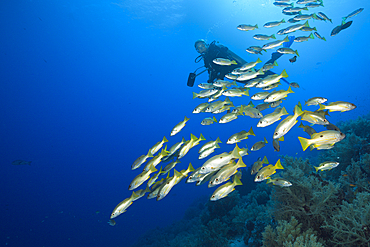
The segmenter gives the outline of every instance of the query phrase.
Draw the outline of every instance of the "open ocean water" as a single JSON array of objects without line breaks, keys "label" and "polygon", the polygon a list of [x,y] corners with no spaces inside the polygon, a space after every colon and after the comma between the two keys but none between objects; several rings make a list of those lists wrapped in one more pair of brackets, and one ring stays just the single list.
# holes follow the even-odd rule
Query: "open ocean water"
[{"label": "open ocean water", "polygon": [[[161,0],[85,1],[1,0],[0,5],[0,107],[1,111],[0,126],[1,139],[0,158],[1,166],[0,175],[0,246],[43,246],[47,247],[70,246],[131,246],[150,229],[167,226],[183,217],[186,209],[202,196],[210,197],[215,189],[181,182],[161,201],[142,198],[131,205],[126,212],[114,219],[117,224],[113,227],[107,223],[114,207],[132,193],[127,189],[131,181],[142,169],[131,171],[131,164],[164,136],[169,140],[168,148],[183,138],[189,141],[191,133],[198,137],[202,133],[208,142],[219,137],[223,143],[212,155],[232,150],[234,146],[225,143],[232,134],[252,127],[256,135],[240,143],[240,147],[250,146],[266,137],[269,143],[262,149],[242,158],[249,168],[258,157],[266,156],[273,165],[282,154],[297,157],[316,157],[319,151],[303,151],[297,137],[306,135],[297,125],[286,135],[280,153],[274,151],[271,137],[277,124],[264,128],[256,128],[257,120],[245,116],[226,124],[200,125],[202,118],[212,116],[208,113],[192,114],[193,108],[206,100],[192,99],[192,92],[200,92],[197,84],[207,82],[207,73],[200,75],[192,88],[186,85],[188,75],[204,63],[193,63],[198,54],[194,48],[194,41],[204,38],[207,43],[216,40],[249,62],[260,58],[265,63],[276,49],[265,51],[262,56],[247,53],[245,49],[252,45],[261,45],[265,42],[251,38],[257,33],[275,33],[289,23],[270,29],[262,28],[265,22],[292,18],[281,13],[281,8],[274,6],[272,0],[253,1],[249,0]],[[298,50],[300,55],[295,63],[288,62],[292,55],[282,55],[273,71],[279,74],[285,68],[289,76],[287,80],[299,84],[282,104],[291,115],[296,103],[318,96],[329,98],[328,102],[343,101],[354,103],[358,108],[347,112],[332,112],[328,118],[331,123],[353,119],[369,113],[370,79],[369,75],[370,5],[369,0],[324,0],[324,7],[310,9],[309,13],[322,11],[332,19],[333,23],[315,20],[308,21],[327,41],[316,38],[303,43],[293,43],[292,49]],[[190,161],[196,169],[208,159],[198,160],[198,151],[200,146],[190,150],[176,169],[186,169]],[[365,8],[360,14],[348,19],[353,21],[352,25],[335,36],[330,36],[331,30],[342,22],[342,18],[358,8]],[[171,129],[186,116],[190,118],[184,130],[170,138]],[[240,24],[258,24],[259,29],[246,32],[235,29]],[[246,96],[235,99],[230,97],[235,105],[246,104],[251,100]],[[30,165],[11,165],[14,160],[33,161]],[[288,85],[283,82],[279,89],[287,89]],[[299,31],[294,36],[310,34]],[[258,91],[251,88],[250,95]]]}]

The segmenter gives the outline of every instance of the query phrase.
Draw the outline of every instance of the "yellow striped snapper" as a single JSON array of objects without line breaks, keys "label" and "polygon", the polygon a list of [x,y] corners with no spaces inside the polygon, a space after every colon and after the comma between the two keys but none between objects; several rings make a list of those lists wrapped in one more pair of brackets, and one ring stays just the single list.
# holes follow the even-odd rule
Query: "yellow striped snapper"
[{"label": "yellow striped snapper", "polygon": [[145,163],[148,158],[153,157],[153,155],[152,155],[150,150],[149,149],[148,154],[144,155],[142,155],[135,160],[131,167],[132,170],[134,170],[138,168],[144,163]]},{"label": "yellow striped snapper", "polygon": [[166,149],[167,145],[159,154],[154,157],[145,165],[144,170],[144,171],[148,171],[151,165],[153,165],[155,167],[160,163],[163,157],[167,156],[170,152],[169,153]]},{"label": "yellow striped snapper", "polygon": [[152,188],[147,197],[147,199],[152,199],[157,197],[158,193],[161,188],[161,184],[162,186],[169,177],[169,172],[166,178],[163,178],[159,181],[155,183],[152,187]]},{"label": "yellow striped snapper", "polygon": [[253,103],[252,102],[251,100],[248,105],[242,105],[238,106],[233,109],[232,113],[235,113],[242,112],[244,108],[245,109],[247,107],[254,107]]},{"label": "yellow striped snapper", "polygon": [[149,179],[151,173],[155,172],[158,170],[152,165],[151,165],[148,171],[144,171],[136,176],[132,181],[129,186],[129,190],[133,190],[140,186],[142,184],[147,180]]},{"label": "yellow striped snapper", "polygon": [[267,166],[262,168],[262,169],[258,171],[254,180],[256,182],[260,182],[267,179],[272,175],[275,174],[277,169],[283,169],[285,168],[281,165],[280,158],[276,163],[275,165],[271,165],[271,164]]},{"label": "yellow striped snapper", "polygon": [[211,201],[215,201],[221,199],[225,197],[233,191],[236,189],[234,187],[238,185],[242,185],[242,184],[239,178],[236,173],[233,178],[233,182],[229,182],[221,186],[215,190],[210,199]]},{"label": "yellow striped snapper", "polygon": [[248,132],[247,132],[244,130],[240,132],[234,134],[229,138],[228,139],[226,143],[229,144],[234,144],[246,139],[251,135],[255,136],[254,132],[253,131],[252,126]]},{"label": "yellow striped snapper", "polygon": [[302,147],[303,151],[305,151],[311,144],[313,148],[316,148],[322,145],[327,145],[325,144],[333,145],[338,142],[345,138],[345,134],[341,132],[333,130],[328,130],[316,133],[315,133],[311,135],[311,139],[307,139],[302,137],[298,137]]},{"label": "yellow striped snapper", "polygon": [[227,164],[233,159],[239,158],[241,157],[239,153],[240,149],[239,148],[236,143],[236,145],[231,154],[226,152],[223,153],[218,155],[214,156],[206,161],[201,167],[199,173],[203,174],[206,173],[210,173],[210,172],[219,170],[222,167]]},{"label": "yellow striped snapper", "polygon": [[162,149],[163,144],[167,142],[168,142],[168,141],[164,135],[164,137],[162,141],[158,142],[149,149],[149,151],[153,156],[161,147]]},{"label": "yellow striped snapper", "polygon": [[310,39],[314,39],[314,37],[312,33],[308,36],[300,36],[295,38],[294,41],[295,42],[301,42],[308,41]]},{"label": "yellow striped snapper", "polygon": [[294,115],[290,115],[285,118],[286,119],[282,120],[276,128],[273,135],[273,139],[277,139],[283,136],[287,133],[288,133],[291,128],[298,122],[297,118],[303,113],[299,106],[297,104],[294,109]]},{"label": "yellow striped snapper", "polygon": [[274,63],[266,63],[262,68],[264,72],[265,72],[269,70],[270,70],[276,66],[278,66],[277,62],[275,59]]},{"label": "yellow striped snapper", "polygon": [[330,169],[337,167],[339,164],[339,162],[331,161],[329,161],[321,163],[318,167],[314,167],[317,173],[320,169],[320,171],[328,170],[332,170]]},{"label": "yellow striped snapper", "polygon": [[259,75],[263,75],[264,73],[262,69],[261,69],[257,71],[254,68],[251,72],[245,73],[242,74],[238,76],[236,80],[240,81],[244,81],[256,78]]},{"label": "yellow striped snapper", "polygon": [[[277,34],[282,35],[294,32],[299,30],[304,27],[309,27],[309,24],[307,20],[304,24],[298,24],[292,25],[284,29],[279,30]],[[283,41],[285,42],[289,41],[288,39],[287,41]]]},{"label": "yellow striped snapper", "polygon": [[263,115],[258,109],[251,107],[247,107],[243,108],[243,114],[244,112],[245,116],[248,116],[252,118],[262,118],[263,116]]},{"label": "yellow striped snapper", "polygon": [[318,105],[319,103],[322,104],[326,102],[327,100],[326,98],[320,97],[315,97],[311,98],[309,100],[305,101],[305,105],[309,106],[314,105]]},{"label": "yellow striped snapper", "polygon": [[241,67],[238,69],[241,71],[245,71],[252,68],[256,66],[257,64],[262,62],[260,58],[259,58],[254,62],[250,62],[245,64]]},{"label": "yellow striped snapper", "polygon": [[244,31],[248,31],[258,29],[258,25],[257,24],[253,26],[254,25],[240,24],[242,25],[238,25],[237,28],[239,30]]},{"label": "yellow striped snapper", "polygon": [[325,112],[316,112],[306,111],[306,109],[302,115],[301,114],[301,119],[302,121],[306,121],[312,124],[324,125],[328,125],[329,123],[329,122],[325,117]]},{"label": "yellow striped snapper", "polygon": [[270,93],[271,95],[271,92],[259,92],[251,96],[251,99],[254,100],[262,100],[266,98]]},{"label": "yellow striped snapper", "polygon": [[269,75],[262,79],[256,86],[258,88],[260,88],[268,86],[276,83],[280,81],[280,79],[284,77],[284,78],[288,77],[288,73],[287,75],[285,68],[280,75],[276,74]]},{"label": "yellow striped snapper", "polygon": [[220,118],[219,123],[227,123],[234,120],[238,118],[238,116],[243,115],[243,112],[231,113],[233,112],[229,113],[228,113],[224,115]]},{"label": "yellow striped snapper", "polygon": [[190,119],[185,116],[184,120],[178,123],[172,130],[170,136],[173,136],[180,132],[185,126],[187,121]]},{"label": "yellow striped snapper", "polygon": [[301,5],[306,4],[314,2],[317,2],[317,0],[299,0],[295,3],[298,4],[303,4]]},{"label": "yellow striped snapper", "polygon": [[284,8],[289,6],[292,7],[294,6],[293,3],[280,2],[276,2],[276,0],[273,4],[278,7],[283,7]]},{"label": "yellow striped snapper", "polygon": [[127,211],[126,209],[130,206],[135,198],[137,198],[137,196],[134,191],[131,196],[128,198],[127,198],[121,202],[116,206],[111,214],[110,219],[116,218],[118,216],[123,213]]},{"label": "yellow striped snapper", "polygon": [[198,140],[198,138],[192,134],[191,135],[191,139],[185,142],[183,146],[182,146],[178,155],[178,159],[180,159],[185,156],[192,147],[194,143],[194,142]]},{"label": "yellow striped snapper", "polygon": [[271,90],[276,88],[280,85],[282,84],[279,82],[272,84],[268,86],[260,88],[263,90]]},{"label": "yellow striped snapper", "polygon": [[280,48],[276,51],[282,54],[297,54],[295,55],[299,56],[298,51],[299,50],[295,50],[295,52],[293,49],[285,47],[281,48]]},{"label": "yellow striped snapper", "polygon": [[329,110],[329,112],[338,111],[342,112],[351,110],[356,108],[356,105],[353,104],[348,102],[340,101],[336,101],[338,102],[332,102],[327,105],[323,105],[319,103],[320,107],[319,110]]},{"label": "yellow striped snapper", "polygon": [[162,184],[158,192],[156,199],[158,201],[162,199],[166,196],[168,195],[168,194],[171,190],[176,184],[178,178],[182,176],[183,175],[174,169],[174,175],[171,177],[167,178],[164,184]]},{"label": "yellow striped snapper", "polygon": [[230,105],[225,105],[220,109],[216,110],[213,112],[211,113],[216,114],[217,114],[227,111],[229,111],[231,107],[234,107]]},{"label": "yellow striped snapper", "polygon": [[210,89],[214,88],[214,85],[210,83],[202,83],[198,84],[198,87],[202,89]]},{"label": "yellow striped snapper", "polygon": [[223,167],[211,178],[209,183],[208,186],[209,188],[212,187],[216,186],[228,180],[230,180],[228,179],[239,171],[237,169],[241,168],[246,167],[246,166],[241,158],[236,162],[232,161],[231,163]]},{"label": "yellow striped snapper", "polygon": [[210,147],[209,148],[202,151],[199,156],[198,159],[203,159],[207,157],[214,152],[216,148],[220,148],[220,146],[216,143],[214,146]]},{"label": "yellow striped snapper", "polygon": [[316,27],[310,28],[312,27],[304,27],[300,30],[306,32],[308,32],[317,31]]},{"label": "yellow striped snapper", "polygon": [[317,14],[314,13],[313,14],[307,15],[304,14],[300,14],[294,17],[293,19],[298,21],[311,19],[312,18],[316,18],[313,16]]},{"label": "yellow striped snapper", "polygon": [[209,117],[205,118],[201,121],[201,125],[210,125],[218,121],[217,120],[213,115],[213,117]]},{"label": "yellow striped snapper", "polygon": [[270,125],[280,120],[282,115],[288,115],[287,111],[286,111],[285,107],[281,108],[282,107],[279,107],[275,109],[274,112],[271,113],[266,115],[260,119],[257,125],[257,127],[265,127]]},{"label": "yellow striped snapper", "polygon": [[249,80],[245,85],[244,87],[249,88],[253,87],[259,83],[261,79],[260,78],[256,78],[256,79]]},{"label": "yellow striped snapper", "polygon": [[133,201],[135,201],[139,199],[144,196],[147,192],[151,192],[151,191],[148,185],[147,185],[146,189],[141,189],[137,191],[133,192],[134,193],[135,193],[137,197],[135,197],[134,196]]},{"label": "yellow striped snapper", "polygon": [[147,187],[150,187],[154,184],[161,174],[165,174],[167,172],[163,171],[162,172],[162,167],[161,167],[158,173],[157,173],[150,178],[147,184]]},{"label": "yellow striped snapper", "polygon": [[306,7],[296,7],[290,6],[292,7],[287,7],[283,9],[283,13],[294,13],[299,12],[303,10],[309,11],[308,10],[308,8]]},{"label": "yellow striped snapper", "polygon": [[274,102],[284,98],[286,98],[289,93],[294,93],[289,86],[288,90],[280,90],[272,93],[267,96],[264,100],[264,102],[271,103],[269,102]]},{"label": "yellow striped snapper", "polygon": [[221,79],[217,80],[213,83],[213,86],[224,88],[222,87],[229,87],[235,85],[233,86],[237,86],[237,83],[235,81],[231,82],[224,80],[219,80]]},{"label": "yellow striped snapper", "polygon": [[198,113],[202,112],[206,109],[205,108],[210,104],[208,103],[204,102],[206,103],[202,103],[197,106],[193,111],[193,113],[197,114]]},{"label": "yellow striped snapper", "polygon": [[236,64],[238,63],[234,60],[230,60],[225,58],[217,58],[213,60],[213,64],[214,63],[218,65],[227,66],[234,64]]},{"label": "yellow striped snapper", "polygon": [[204,112],[213,112],[220,109],[225,105],[229,105],[233,106],[233,104],[227,96],[226,99],[223,101],[218,101],[210,103],[205,109]]},{"label": "yellow striped snapper", "polygon": [[271,184],[276,185],[282,187],[288,187],[292,185],[292,183],[287,180],[280,178],[276,178],[274,179],[268,178],[266,183],[273,183]]},{"label": "yellow striped snapper", "polygon": [[219,143],[223,143],[221,142],[219,137],[216,137],[218,138],[214,141],[210,141],[206,143],[200,148],[198,153],[200,153],[214,146]]},{"label": "yellow striped snapper", "polygon": [[263,26],[266,28],[270,28],[278,26],[283,23],[285,23],[285,20],[283,19],[280,21],[276,21],[265,23]]},{"label": "yellow striped snapper", "polygon": [[274,34],[270,35],[257,34],[252,37],[255,38],[257,40],[263,40],[276,39],[275,35]]},{"label": "yellow striped snapper", "polygon": [[230,74],[226,74],[225,77],[228,79],[232,80],[236,80],[237,79],[237,75],[236,75],[229,73]]},{"label": "yellow striped snapper", "polygon": [[284,42],[288,42],[289,40],[288,36],[286,36],[283,40],[279,40],[267,43],[261,47],[264,49],[272,49],[276,47],[281,46]]},{"label": "yellow striped snapper", "polygon": [[210,97],[209,96],[208,102],[211,102],[219,98],[225,90],[227,88],[225,87],[221,88],[223,89],[216,89],[218,90],[215,94]]},{"label": "yellow striped snapper", "polygon": [[266,156],[265,155],[262,161],[261,158],[257,158],[259,159],[255,162],[254,163],[251,169],[251,175],[253,175],[257,173],[263,166],[263,164],[269,164],[268,160]]},{"label": "yellow striped snapper", "polygon": [[172,169],[179,163],[180,163],[182,162],[178,160],[174,160],[176,161],[173,161],[166,165],[164,169],[164,173],[167,173]]},{"label": "yellow striped snapper", "polygon": [[264,141],[261,141],[257,142],[252,146],[251,151],[257,151],[261,149],[268,143],[265,137],[264,136]]},{"label": "yellow striped snapper", "polygon": [[203,90],[198,93],[193,92],[193,99],[196,98],[206,98],[211,96],[217,93],[218,91],[217,89],[213,88],[212,89],[204,90]]},{"label": "yellow striped snapper", "polygon": [[237,88],[233,88],[231,89],[225,90],[222,94],[222,95],[232,97],[240,97],[244,95],[247,96],[249,96],[249,89],[247,88],[241,89]]}]

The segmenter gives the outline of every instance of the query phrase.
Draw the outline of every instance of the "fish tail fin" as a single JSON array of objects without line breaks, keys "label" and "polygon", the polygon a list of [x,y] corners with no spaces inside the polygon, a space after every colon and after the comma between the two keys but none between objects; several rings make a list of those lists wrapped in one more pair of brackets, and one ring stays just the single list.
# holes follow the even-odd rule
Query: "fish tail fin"
[{"label": "fish tail fin", "polygon": [[326,38],[324,37],[322,37],[322,40],[326,41]]},{"label": "fish tail fin", "polygon": [[308,8],[306,7],[302,9],[308,11]]},{"label": "fish tail fin", "polygon": [[240,158],[237,163],[238,168],[247,167],[243,161],[242,158]]},{"label": "fish tail fin", "polygon": [[289,85],[287,92],[290,93],[294,93],[294,90],[293,92],[290,86]]},{"label": "fish tail fin", "polygon": [[247,106],[248,107],[254,107],[254,105],[252,101],[250,101]]},{"label": "fish tail fin", "polygon": [[302,110],[302,106],[300,102],[297,103],[299,104],[297,104],[300,109]]},{"label": "fish tail fin", "polygon": [[284,19],[283,20],[282,18],[281,23],[286,23]]},{"label": "fish tail fin", "polygon": [[153,156],[150,150],[149,150],[147,154],[147,157],[153,157]]},{"label": "fish tail fin", "polygon": [[314,36],[312,32],[309,36],[309,38],[314,39]]},{"label": "fish tail fin", "polygon": [[193,99],[197,98],[198,95],[194,92],[193,93]]},{"label": "fish tail fin", "polygon": [[314,27],[313,30],[316,31],[317,31],[316,27]]},{"label": "fish tail fin", "polygon": [[298,137],[299,140],[301,144],[303,151],[305,151],[310,145],[310,140],[302,137]]},{"label": "fish tail fin", "polygon": [[198,140],[198,138],[192,134],[191,135],[191,140],[189,141],[194,141]]},{"label": "fish tail fin", "polygon": [[261,68],[258,72],[259,75],[264,75],[263,69]]},{"label": "fish tail fin", "polygon": [[283,107],[280,112],[281,115],[288,115],[287,111],[286,111],[285,107]]},{"label": "fish tail fin", "polygon": [[300,128],[304,128],[305,126],[304,127],[303,123],[302,121],[298,127]]},{"label": "fish tail fin", "polygon": [[248,132],[249,135],[251,135],[255,136],[255,133],[253,131],[252,126]]},{"label": "fish tail fin", "polygon": [[294,109],[294,115],[300,116],[304,113],[301,108],[297,105],[296,105]]},{"label": "fish tail fin", "polygon": [[148,185],[147,184],[145,191],[144,189],[144,194],[147,192],[151,192],[151,191]]},{"label": "fish tail fin", "polygon": [[318,172],[319,168],[320,167],[314,167],[316,171],[316,174]]},{"label": "fish tail fin", "polygon": [[139,195],[138,195],[133,191],[131,196],[130,199],[132,201],[133,201],[139,197]]},{"label": "fish tail fin", "polygon": [[266,183],[266,184],[271,183],[271,178],[267,178]]},{"label": "fish tail fin", "polygon": [[189,163],[189,165],[187,169],[187,172],[191,172],[195,171],[195,170],[191,163]]},{"label": "fish tail fin", "polygon": [[217,143],[215,144],[216,148],[220,148],[219,144]]},{"label": "fish tail fin", "polygon": [[256,62],[257,63],[261,63],[262,61],[259,57]]},{"label": "fish tail fin", "polygon": [[237,63],[234,59],[233,61],[232,59],[231,64],[237,64]]},{"label": "fish tail fin", "polygon": [[[206,140],[206,139],[201,133],[200,136],[198,140],[203,141],[201,140]],[[217,120],[216,121],[217,123]]]},{"label": "fish tail fin", "polygon": [[185,115],[184,122],[186,122],[191,118],[187,118]]},{"label": "fish tail fin", "polygon": [[259,28],[257,23],[255,26],[257,29]]},{"label": "fish tail fin", "polygon": [[216,141],[216,145],[218,143],[223,143],[221,142],[219,137],[217,137]]},{"label": "fish tail fin", "polygon": [[239,152],[242,150],[237,146],[239,145],[236,144],[234,149],[233,150],[231,154],[234,158],[239,158],[240,160],[241,157]]},{"label": "fish tail fin", "polygon": [[299,57],[298,49],[297,51],[296,49],[295,54]]},{"label": "fish tail fin", "polygon": [[275,60],[273,64],[274,66],[278,66],[278,64],[276,60]]},{"label": "fish tail fin", "polygon": [[249,88],[245,88],[243,92],[243,93],[245,96],[249,96]]},{"label": "fish tail fin", "polygon": [[319,110],[325,110],[325,105],[323,105],[319,103],[320,108],[317,110],[321,111]]},{"label": "fish tail fin", "polygon": [[239,176],[235,175],[234,174],[233,181],[234,186],[239,185],[243,185],[241,181],[240,180]]},{"label": "fish tail fin", "polygon": [[215,116],[213,116],[213,121],[216,122],[217,122],[217,118],[216,120]]},{"label": "fish tail fin", "polygon": [[262,161],[263,164],[268,164],[269,162],[266,156],[265,155]]},{"label": "fish tail fin", "polygon": [[280,159],[276,162],[275,167],[275,169],[284,169],[284,168],[281,163],[280,160]]},{"label": "fish tail fin", "polygon": [[308,19],[304,24],[305,27],[309,27]]},{"label": "fish tail fin", "polygon": [[168,141],[164,135],[163,141],[162,139],[163,143],[168,142]]},{"label": "fish tail fin", "polygon": [[[285,69],[284,69],[281,74],[281,76],[285,78],[289,76],[288,75]],[[289,86],[289,88],[290,88],[290,87]]]},{"label": "fish tail fin", "polygon": [[343,17],[342,19],[342,23],[346,21],[347,17]]},{"label": "fish tail fin", "polygon": [[152,173],[158,171],[153,165],[152,163],[149,168],[149,169]]},{"label": "fish tail fin", "polygon": [[314,14],[313,12],[312,17],[313,18],[317,20],[318,18],[315,12]]},{"label": "fish tail fin", "polygon": [[273,34],[270,36],[272,39],[276,39],[276,38],[275,34]]},{"label": "fish tail fin", "polygon": [[174,176],[178,177],[182,177],[183,175],[183,174],[179,172],[175,169],[174,170]]},{"label": "fish tail fin", "polygon": [[267,145],[268,142],[264,136],[264,141]]},{"label": "fish tail fin", "polygon": [[284,39],[283,41],[285,42],[289,42],[289,36],[287,35]]}]

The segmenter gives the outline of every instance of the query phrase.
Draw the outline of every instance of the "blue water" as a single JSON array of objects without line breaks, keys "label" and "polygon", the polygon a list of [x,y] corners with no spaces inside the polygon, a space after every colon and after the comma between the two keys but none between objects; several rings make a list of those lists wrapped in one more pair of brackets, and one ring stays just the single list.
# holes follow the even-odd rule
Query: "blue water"
[{"label": "blue water", "polygon": [[[113,208],[132,193],[126,189],[138,172],[130,169],[132,162],[165,136],[169,139],[169,147],[183,138],[190,139],[190,132],[199,137],[201,132],[207,140],[219,138],[224,141],[219,152],[232,150],[233,146],[225,144],[227,138],[235,133],[253,126],[256,135],[241,145],[250,147],[265,136],[270,140],[276,125],[261,129],[256,127],[257,120],[245,117],[224,125],[201,126],[200,121],[208,114],[191,114],[194,107],[204,101],[192,98],[192,91],[198,92],[199,88],[186,86],[187,75],[200,66],[193,61],[198,55],[193,46],[196,39],[204,38],[208,43],[217,40],[248,61],[255,61],[258,56],[245,52],[246,47],[263,43],[252,38],[254,34],[263,32],[262,25],[267,22],[286,18],[271,0],[255,1],[230,0],[226,1],[165,0],[83,1],[3,0],[0,4],[0,53],[1,157],[0,236],[1,246],[130,246],[148,230],[160,226],[165,226],[183,217],[185,211],[192,202],[201,195],[210,196],[213,191],[205,185],[197,187],[183,182],[175,187],[168,196],[159,202],[143,198],[137,201],[123,214],[116,219],[117,225],[111,228],[107,223]],[[369,59],[370,1],[325,0],[325,7],[315,11],[322,11],[333,19],[333,24],[309,20],[328,41],[316,39],[301,43],[294,43],[292,48],[299,50],[300,57],[292,65],[288,60],[291,56],[286,54],[278,60],[279,66],[272,70],[278,74],[285,68],[290,82],[298,82],[302,88],[295,90],[283,104],[291,115],[296,103],[317,96],[327,97],[331,101],[348,101],[358,105],[354,111],[330,113],[330,122],[352,119],[369,112]],[[314,156],[317,151],[303,153],[297,137],[305,135],[297,126],[286,135],[279,154],[295,156]],[[340,18],[361,7],[366,8],[363,12],[349,20],[353,20],[352,26],[334,37],[330,37],[331,30],[342,22]],[[267,147],[244,158],[246,164],[251,165],[258,157],[266,155],[273,164],[279,158],[269,141]],[[185,169],[190,161],[197,168],[204,162],[197,159],[197,147],[181,160],[178,169]],[[191,117],[186,126],[177,136],[169,138],[170,131],[184,116]],[[243,23],[260,25],[260,29],[248,32],[238,31],[235,26]],[[20,159],[32,162],[31,166],[13,166],[12,161]],[[233,99],[235,105],[249,102],[249,98]],[[205,73],[196,79],[196,84],[207,81]],[[260,58],[266,62],[273,51],[269,51]],[[275,27],[274,32],[283,27]],[[284,83],[281,88],[288,89]]]}]

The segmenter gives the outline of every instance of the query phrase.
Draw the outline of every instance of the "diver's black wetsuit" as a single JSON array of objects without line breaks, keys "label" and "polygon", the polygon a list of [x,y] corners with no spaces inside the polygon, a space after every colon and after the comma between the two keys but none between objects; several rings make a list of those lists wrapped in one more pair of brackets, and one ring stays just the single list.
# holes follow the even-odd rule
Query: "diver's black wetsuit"
[{"label": "diver's black wetsuit", "polygon": [[[207,69],[209,74],[209,78],[208,83],[213,83],[215,79],[224,79],[225,75],[229,73],[235,69],[243,65],[243,64],[247,62],[231,51],[226,47],[222,45],[216,45],[214,40],[208,47],[207,51],[204,53],[202,55],[204,62],[205,66]],[[225,58],[230,60],[234,60],[238,63],[227,66],[223,66],[213,63],[213,60],[217,58]]]}]

